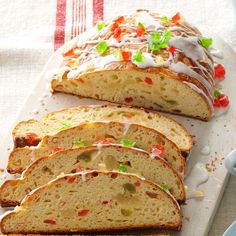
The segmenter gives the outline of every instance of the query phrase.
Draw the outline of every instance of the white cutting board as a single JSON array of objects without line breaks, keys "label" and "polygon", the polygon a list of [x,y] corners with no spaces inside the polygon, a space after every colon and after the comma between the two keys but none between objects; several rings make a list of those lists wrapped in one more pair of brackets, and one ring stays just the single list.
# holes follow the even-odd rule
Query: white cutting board
[{"label": "white cutting board", "polygon": [[[229,97],[231,101],[231,107],[227,114],[214,118],[208,122],[199,121],[194,119],[170,115],[182,123],[187,128],[194,137],[195,144],[192,151],[190,159],[188,163],[188,172],[191,176],[191,169],[197,162],[210,163],[211,159],[219,158],[215,163],[217,169],[210,174],[209,180],[197,188],[204,192],[205,196],[202,200],[190,199],[183,208],[183,227],[181,232],[170,234],[177,236],[203,236],[207,234],[223,193],[228,177],[228,175],[223,163],[220,159],[225,157],[232,149],[236,148],[236,59],[236,55],[230,47],[218,37],[214,37],[214,45],[224,52],[224,59],[220,62],[225,66],[227,75],[225,81],[223,81],[223,90]],[[60,56],[62,52],[72,42],[69,42],[52,55],[39,78],[38,82],[35,88],[32,92],[17,118],[16,123],[22,120],[26,120],[32,118],[40,118],[48,112],[64,108],[87,104],[104,104],[106,103],[90,99],[82,99],[74,96],[63,94],[50,95],[50,84],[48,77],[52,70],[56,70],[61,63]],[[2,138],[0,153],[1,157],[0,162],[0,168],[5,168],[10,150],[13,146],[11,134],[11,130],[9,130],[9,136]],[[202,155],[200,152],[205,145],[210,146],[210,155]],[[137,231],[131,233],[133,234],[154,234],[158,232],[154,230],[148,231]],[[1,173],[1,183],[6,179],[6,173]],[[4,209],[0,209],[0,214],[4,213]]]}]

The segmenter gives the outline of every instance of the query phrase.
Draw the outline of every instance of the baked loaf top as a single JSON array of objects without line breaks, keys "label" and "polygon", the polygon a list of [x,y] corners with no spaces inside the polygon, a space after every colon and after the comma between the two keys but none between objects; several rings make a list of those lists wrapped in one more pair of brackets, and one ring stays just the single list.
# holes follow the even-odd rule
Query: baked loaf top
[{"label": "baked loaf top", "polygon": [[151,182],[130,174],[124,174],[117,172],[94,172],[85,172],[63,176],[41,187],[27,195],[19,207],[2,218],[1,223],[1,231],[4,233],[68,233],[90,231],[101,231],[138,228],[156,228],[177,229],[181,229],[182,219],[181,211],[177,202],[172,196],[155,184]]},{"label": "baked loaf top", "polygon": [[182,174],[185,173],[186,167],[185,159],[176,145],[165,137],[165,136],[153,129],[143,126],[135,124],[130,124],[127,128],[127,124],[116,122],[93,122],[89,123],[85,123],[75,127],[60,131],[59,133],[49,136],[45,136],[36,147],[26,147],[14,149],[11,153],[9,157],[7,169],[10,173],[20,173],[27,168],[27,166],[40,157],[49,155],[57,151],[64,150],[77,147],[82,144],[88,146],[95,144],[99,147],[104,144],[108,144],[112,143],[117,144],[121,144],[125,146],[134,146],[149,152],[153,154],[153,158],[158,155],[163,158],[173,166],[173,168]]},{"label": "baked loaf top", "polygon": [[149,154],[141,150],[115,145],[107,145],[98,149],[96,146],[84,147],[58,152],[50,156],[43,157],[31,164],[22,174],[21,178],[14,180],[8,180],[0,187],[0,202],[2,206],[14,206],[19,204],[26,194],[30,192],[34,189],[52,180],[62,173],[67,174],[76,172],[87,169],[112,171],[113,170],[124,172],[133,173],[140,175],[151,181],[158,184],[167,190],[180,202],[185,202],[185,191],[183,183],[180,176],[178,174],[168,163],[161,158],[157,157],[153,159]]},{"label": "baked loaf top", "polygon": [[[171,19],[164,17],[146,10],[141,10],[130,15],[119,17],[111,22],[100,22],[88,35],[88,37],[79,37],[75,44],[64,53],[65,61],[58,75],[58,80],[72,80],[74,79],[83,80],[83,76],[99,71],[131,71],[144,71],[147,73],[152,73],[174,78],[182,82],[203,97],[208,106],[209,112],[205,117],[198,117],[207,120],[212,115],[213,109],[214,63],[211,55],[208,49],[211,45],[211,41],[201,35],[197,29],[188,23],[179,15],[177,15]],[[56,89],[56,85],[53,81],[52,88],[59,92],[60,88]],[[68,92],[66,87],[61,91]],[[85,96],[82,93],[77,95]]]},{"label": "baked loaf top", "polygon": [[47,114],[45,116],[42,120],[34,120],[23,121],[17,124],[13,131],[13,138],[15,143],[15,147],[36,146],[45,135],[53,135],[64,129],[79,125],[80,124],[86,122],[109,121],[114,121],[126,123],[128,127],[130,123],[142,125],[156,130],[166,136],[170,140],[174,142],[184,154],[188,154],[192,147],[192,139],[190,133],[179,123],[173,119],[156,112],[147,111],[143,109],[134,108],[127,106],[103,105],[87,105],[55,111]]}]

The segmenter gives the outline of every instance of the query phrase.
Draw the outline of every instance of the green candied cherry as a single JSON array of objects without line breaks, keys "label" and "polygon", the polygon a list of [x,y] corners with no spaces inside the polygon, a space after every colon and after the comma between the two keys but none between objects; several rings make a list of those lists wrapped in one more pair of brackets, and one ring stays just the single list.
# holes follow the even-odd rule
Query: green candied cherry
[{"label": "green candied cherry", "polygon": [[104,41],[103,41],[99,43],[98,43],[96,47],[97,51],[100,55],[102,55],[109,50],[109,48],[108,44]]},{"label": "green candied cherry", "polygon": [[137,142],[126,139],[123,139],[122,141],[121,139],[121,144],[126,147],[134,147],[136,143]]},{"label": "green candied cherry", "polygon": [[136,189],[134,185],[130,183],[125,183],[123,186],[124,190],[129,192],[132,193],[136,193]]},{"label": "green candied cherry", "polygon": [[200,40],[201,45],[205,48],[208,49],[210,48],[213,42],[212,38],[201,37]]},{"label": "green candied cherry", "polygon": [[81,139],[79,140],[77,140],[73,142],[73,146],[74,145],[78,147],[86,146],[85,145],[85,144],[83,140]]},{"label": "green candied cherry", "polygon": [[137,51],[133,56],[133,60],[136,62],[141,63],[143,62],[144,58],[141,51]]},{"label": "green candied cherry", "polygon": [[124,172],[124,173],[128,172],[128,171],[125,165],[121,164],[119,166],[119,170],[120,172]]},{"label": "green candied cherry", "polygon": [[104,21],[98,21],[97,26],[97,28],[99,31],[103,29],[105,26],[106,25]]},{"label": "green candied cherry", "polygon": [[167,16],[163,16],[162,18],[161,16],[161,21],[164,22],[169,22],[169,20]]},{"label": "green candied cherry", "polygon": [[161,183],[160,186],[164,191],[169,192],[169,186],[167,184],[163,183]]},{"label": "green candied cherry", "polygon": [[69,124],[65,123],[64,122],[60,128],[58,129],[61,130],[67,129],[73,127]]}]

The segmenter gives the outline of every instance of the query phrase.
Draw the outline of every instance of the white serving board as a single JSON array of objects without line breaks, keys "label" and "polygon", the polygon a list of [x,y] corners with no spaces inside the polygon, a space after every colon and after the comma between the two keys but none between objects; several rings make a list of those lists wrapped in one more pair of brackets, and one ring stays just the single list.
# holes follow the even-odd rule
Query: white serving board
[{"label": "white serving board", "polygon": [[[228,112],[222,116],[213,118],[211,121],[207,122],[200,121],[193,119],[171,115],[170,116],[181,122],[187,128],[194,137],[195,144],[192,151],[190,159],[188,162],[188,172],[191,176],[191,169],[197,162],[208,163],[217,156],[218,159],[224,158],[232,149],[236,148],[236,137],[235,139],[236,130],[236,56],[232,49],[227,44],[217,37],[214,37],[214,45],[224,52],[224,59],[220,62],[225,66],[227,74],[226,79],[223,83],[223,90],[229,97],[231,101],[231,106]],[[170,235],[181,236],[203,236],[207,235],[209,229],[224,190],[228,177],[227,172],[222,161],[216,161],[216,170],[210,174],[209,180],[197,188],[204,192],[205,196],[202,200],[191,199],[187,201],[187,204],[183,206],[183,227],[181,231]],[[58,68],[61,62],[60,55],[71,42],[69,42],[52,55],[39,78],[38,82],[19,114],[15,123],[32,118],[40,118],[45,114],[52,111],[68,107],[72,107],[87,104],[104,104],[106,103],[90,99],[82,99],[75,96],[60,94],[51,95],[50,90],[50,83],[48,79],[48,73]],[[1,157],[0,162],[0,167],[5,169],[9,153],[13,145],[11,134],[11,129],[6,137],[2,138],[0,153]],[[210,146],[211,150],[210,154],[203,156],[200,152],[205,145]],[[149,231],[137,231],[131,233],[133,234],[154,234],[159,231],[151,230]],[[5,173],[1,173],[1,182],[10,177]],[[0,208],[0,215],[6,211]]]}]

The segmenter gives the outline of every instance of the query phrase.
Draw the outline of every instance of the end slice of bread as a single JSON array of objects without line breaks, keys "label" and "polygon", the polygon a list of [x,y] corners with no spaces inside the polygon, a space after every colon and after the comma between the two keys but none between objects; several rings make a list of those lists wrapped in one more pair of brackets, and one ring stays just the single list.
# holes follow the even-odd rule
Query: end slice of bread
[{"label": "end slice of bread", "polygon": [[40,158],[29,166],[23,173],[21,178],[14,180],[8,180],[0,187],[0,201],[2,206],[12,206],[19,205],[22,199],[30,192],[34,189],[52,180],[62,173],[67,174],[89,169],[110,171],[114,170],[124,172],[133,173],[152,181],[164,187],[181,203],[185,201],[185,189],[181,178],[178,174],[167,162],[160,158],[152,159],[149,154],[143,151],[127,147],[111,145],[107,145],[98,149],[94,146],[88,147],[84,147],[58,152],[50,156]]},{"label": "end slice of bread", "polygon": [[[33,120],[23,121],[17,124],[13,131],[13,136],[16,147],[35,146],[45,135],[53,135],[59,132],[64,123],[69,127],[73,127],[85,122],[115,121],[117,122],[139,124],[154,129],[163,134],[172,141],[184,152],[189,152],[192,147],[192,138],[188,131],[178,122],[170,118],[159,113],[148,111],[141,109],[126,106],[104,105],[92,105],[88,106],[83,106],[56,111],[48,114],[41,120],[31,119]],[[34,134],[34,136],[30,136],[30,134]]]},{"label": "end slice of bread", "polygon": [[127,229],[150,228],[173,229],[177,230],[181,228],[182,220],[181,210],[175,199],[156,184],[133,175],[116,172],[98,172],[94,171],[67,175],[63,176],[43,186],[32,192],[23,200],[21,205],[1,219],[1,232],[6,233],[65,233],[88,232]]},{"label": "end slice of bread", "polygon": [[52,136],[45,136],[36,147],[30,147],[18,148],[12,151],[9,158],[7,169],[10,173],[20,173],[24,170],[34,161],[42,156],[46,156],[53,152],[60,150],[64,150],[76,147],[78,141],[82,140],[84,145],[89,146],[102,141],[119,144],[125,141],[135,146],[148,152],[152,152],[152,150],[156,145],[160,145],[165,151],[159,155],[173,166],[173,168],[182,174],[185,173],[186,167],[185,160],[177,146],[160,133],[153,129],[142,126],[141,125],[131,124],[127,127],[127,124],[116,122],[94,122],[80,125],[79,126],[64,130]]}]

